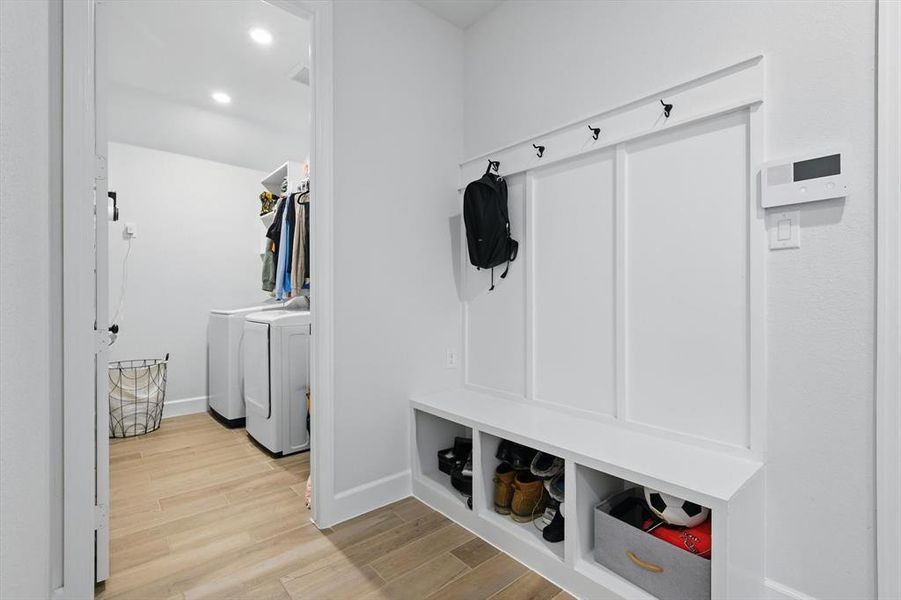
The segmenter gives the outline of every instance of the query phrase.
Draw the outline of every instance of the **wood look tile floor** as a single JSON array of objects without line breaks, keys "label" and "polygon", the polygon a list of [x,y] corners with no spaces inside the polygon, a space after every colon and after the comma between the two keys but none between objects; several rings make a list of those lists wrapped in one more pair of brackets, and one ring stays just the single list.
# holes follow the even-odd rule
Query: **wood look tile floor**
[{"label": "wood look tile floor", "polygon": [[568,600],[570,595],[411,497],[323,531],[312,525],[303,498],[309,467],[309,453],[273,460],[249,441],[243,429],[228,430],[205,414],[166,419],[159,431],[136,439],[110,441],[111,495],[111,575],[107,582],[97,587],[97,597],[104,600],[123,599],[358,599],[540,599]]}]

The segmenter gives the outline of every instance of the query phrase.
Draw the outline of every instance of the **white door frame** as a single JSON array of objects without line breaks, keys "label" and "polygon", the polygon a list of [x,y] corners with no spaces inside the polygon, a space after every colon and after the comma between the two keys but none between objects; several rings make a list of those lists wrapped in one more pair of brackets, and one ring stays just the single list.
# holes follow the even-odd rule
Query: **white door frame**
[{"label": "white door frame", "polygon": [[[94,372],[95,347],[98,342],[94,329],[95,300],[93,287],[84,283],[93,281],[95,264],[94,246],[95,108],[95,35],[94,22],[95,0],[63,3],[62,123],[63,257],[63,414],[62,468],[64,475],[62,540],[55,540],[63,549],[63,584],[53,591],[53,599],[81,599],[93,596],[95,548],[94,539],[96,475],[95,470],[96,434]],[[331,0],[269,0],[273,4],[311,21],[313,120],[311,164],[313,170],[312,189],[316,204],[311,226],[311,266],[313,318],[313,341],[312,379],[315,407],[312,416],[313,521],[322,528],[335,523],[329,509],[333,495],[333,265],[332,261],[333,193],[332,133],[333,129],[333,33]],[[103,333],[107,325],[97,324]]]},{"label": "white door frame", "polygon": [[334,371],[333,367],[334,295],[333,241],[334,219],[333,138],[334,110],[333,85],[333,4],[331,0],[266,0],[270,3],[296,15],[309,19],[311,24],[311,75],[312,109],[311,164],[311,195],[314,205],[311,215],[311,306],[312,318],[311,389],[312,393],[311,436],[312,520],[320,529],[336,524],[333,508],[334,490]]},{"label": "white door frame", "polygon": [[877,594],[882,599],[901,598],[901,465],[901,363],[901,5],[895,0],[879,0],[877,34],[877,213],[876,390],[876,506]]},{"label": "white door frame", "polygon": [[94,278],[94,139],[94,2],[63,2],[62,59],[62,326],[63,348],[62,361],[63,383],[62,422],[63,521],[61,529],[62,540],[53,540],[62,547],[62,586],[53,590],[53,597],[63,599],[92,597],[94,582],[95,454],[95,352],[96,336],[94,330],[95,301]]}]

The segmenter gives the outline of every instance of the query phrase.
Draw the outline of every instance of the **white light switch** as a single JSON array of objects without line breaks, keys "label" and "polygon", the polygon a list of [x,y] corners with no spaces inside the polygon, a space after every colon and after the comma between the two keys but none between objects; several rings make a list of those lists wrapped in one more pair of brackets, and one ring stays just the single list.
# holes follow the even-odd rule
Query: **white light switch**
[{"label": "white light switch", "polygon": [[777,241],[789,241],[791,238],[791,232],[792,228],[790,219],[781,219],[777,224]]},{"label": "white light switch", "polygon": [[772,212],[767,214],[767,225],[769,236],[769,249],[776,249],[800,248],[800,211],[784,211],[782,212]]}]

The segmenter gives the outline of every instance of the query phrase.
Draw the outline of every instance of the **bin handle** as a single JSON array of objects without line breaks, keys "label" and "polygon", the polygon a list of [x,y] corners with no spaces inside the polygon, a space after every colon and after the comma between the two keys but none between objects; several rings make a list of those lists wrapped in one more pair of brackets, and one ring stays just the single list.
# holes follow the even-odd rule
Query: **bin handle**
[{"label": "bin handle", "polygon": [[629,559],[637,566],[648,571],[655,573],[661,573],[665,570],[659,566],[642,560],[636,556],[632,551],[626,550],[625,552]]}]

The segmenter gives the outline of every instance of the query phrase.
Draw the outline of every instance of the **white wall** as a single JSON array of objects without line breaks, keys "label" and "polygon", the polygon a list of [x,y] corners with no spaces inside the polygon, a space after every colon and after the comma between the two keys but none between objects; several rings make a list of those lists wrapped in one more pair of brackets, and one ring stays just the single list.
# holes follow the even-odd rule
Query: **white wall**
[{"label": "white wall", "polygon": [[870,2],[694,2],[507,2],[465,32],[465,157],[477,155],[695,77],[713,69],[762,52],[767,60],[766,126],[765,155],[777,159],[833,143],[844,144],[854,192],[845,202],[831,201],[802,207],[802,249],[768,253],[769,428],[768,437],[767,576],[780,584],[818,598],[861,598],[874,596],[873,363],[874,210],[873,191],[874,103],[874,5]]},{"label": "white wall", "polygon": [[445,369],[445,348],[461,348],[461,313],[454,280],[451,218],[459,212],[456,188],[462,138],[462,32],[418,6],[405,1],[334,3],[335,59],[335,242],[335,467],[336,513],[347,517],[409,494],[408,396],[460,385],[460,370]]},{"label": "white wall", "polygon": [[[109,86],[108,133],[109,140],[208,159],[223,163],[270,172],[288,160],[305,161],[309,152],[309,132],[305,129],[288,128],[276,130],[242,118],[173,101],[164,96],[112,81]],[[258,111],[265,112],[266,106],[259,106]]]},{"label": "white wall", "polygon": [[51,380],[48,376],[48,364],[51,359],[51,298],[56,289],[51,289],[50,197],[51,193],[50,132],[49,45],[50,11],[47,1],[0,1],[0,598],[48,598],[50,587],[50,514]]},{"label": "white wall", "polygon": [[109,146],[109,187],[117,192],[121,221],[110,224],[110,318],[119,304],[122,276],[122,262],[128,246],[122,235],[125,222],[137,223],[137,237],[133,240],[128,262],[127,290],[119,319],[120,335],[111,350],[110,360],[161,357],[170,352],[166,403],[207,396],[206,332],[209,311],[216,308],[233,308],[260,303],[269,297],[261,288],[261,260],[259,254],[265,232],[258,217],[260,180],[266,173],[202,159],[113,142]]}]

